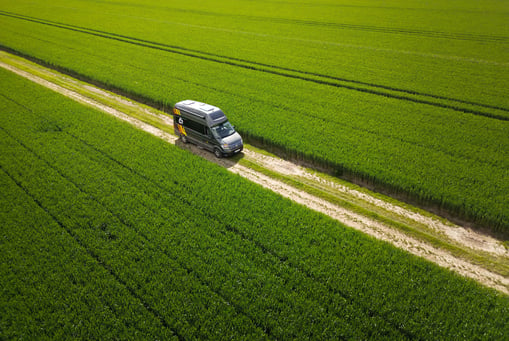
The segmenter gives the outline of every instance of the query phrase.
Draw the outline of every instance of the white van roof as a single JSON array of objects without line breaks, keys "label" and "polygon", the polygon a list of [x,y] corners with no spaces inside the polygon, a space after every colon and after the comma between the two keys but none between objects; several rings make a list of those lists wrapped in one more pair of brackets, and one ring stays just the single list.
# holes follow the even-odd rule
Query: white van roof
[{"label": "white van roof", "polygon": [[196,101],[190,100],[186,100],[184,101],[179,102],[174,106],[179,107],[184,107],[188,109],[192,109],[196,112],[200,112],[204,114],[209,114],[215,111],[221,110],[217,107],[204,103]]},{"label": "white van roof", "polygon": [[186,111],[207,121],[209,126],[216,124],[221,123],[226,120],[225,114],[217,107],[204,103],[192,100],[185,100],[175,104],[175,108]]}]

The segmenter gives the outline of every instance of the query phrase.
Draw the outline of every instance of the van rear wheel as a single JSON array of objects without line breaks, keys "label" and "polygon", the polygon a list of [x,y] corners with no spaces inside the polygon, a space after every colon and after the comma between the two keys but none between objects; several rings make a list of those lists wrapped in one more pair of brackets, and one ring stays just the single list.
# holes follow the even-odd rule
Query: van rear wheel
[{"label": "van rear wheel", "polygon": [[217,158],[221,158],[222,156],[222,152],[217,148],[215,148],[214,151],[214,153]]},{"label": "van rear wheel", "polygon": [[184,144],[188,143],[188,140],[186,136],[184,135],[182,135],[180,136],[182,141]]}]

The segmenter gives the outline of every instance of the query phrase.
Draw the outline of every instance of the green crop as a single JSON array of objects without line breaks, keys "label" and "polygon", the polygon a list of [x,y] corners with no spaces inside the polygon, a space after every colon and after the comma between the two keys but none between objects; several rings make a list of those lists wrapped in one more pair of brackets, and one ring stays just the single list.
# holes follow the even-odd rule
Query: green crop
[{"label": "green crop", "polygon": [[507,4],[487,0],[479,10],[477,1],[448,2],[394,1],[381,5],[377,2],[331,2],[295,3],[239,1],[152,1],[110,2],[56,1],[49,2],[1,1],[0,22],[0,46],[166,109],[178,101],[189,98],[211,103],[222,108],[247,140],[289,155],[328,166],[335,173],[385,190],[505,233],[509,225],[509,127],[509,91]]},{"label": "green crop", "polygon": [[0,285],[1,291],[0,338],[106,338],[253,339],[399,339],[457,338],[505,339],[509,334],[509,302],[508,297],[350,229],[323,215],[311,211],[204,160],[106,115],[85,107],[1,69],[0,74],[0,192],[2,228],[0,248]]}]

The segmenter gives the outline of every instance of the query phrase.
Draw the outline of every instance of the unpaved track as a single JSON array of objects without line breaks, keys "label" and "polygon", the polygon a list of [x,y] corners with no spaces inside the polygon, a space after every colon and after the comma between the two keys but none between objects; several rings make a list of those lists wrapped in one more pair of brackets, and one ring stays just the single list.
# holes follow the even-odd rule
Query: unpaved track
[{"label": "unpaved track", "polygon": [[[390,243],[415,255],[419,256],[509,295],[509,278],[495,273],[457,257],[449,252],[407,235],[390,226],[334,204],[239,164],[229,159],[216,159],[212,154],[190,144],[185,145],[173,135],[133,117],[126,113],[100,102],[97,98],[105,98],[110,103],[114,101],[130,111],[135,110],[155,118],[171,126],[172,122],[168,116],[155,110],[52,71],[39,67],[36,71],[50,75],[50,79],[57,79],[60,83],[69,85],[61,86],[4,62],[0,60],[0,66],[79,102],[115,116],[170,143],[175,144],[222,166],[227,169],[313,210],[323,213],[344,224],[376,238]],[[498,240],[463,227],[457,226],[377,198],[325,179],[294,163],[245,149],[244,154],[246,159],[281,175],[302,178],[330,188],[338,192],[342,192],[393,213],[408,218],[444,235],[450,240],[463,247],[488,253],[509,260],[509,251]],[[0,51],[0,58],[8,55]],[[80,93],[71,89],[80,87]],[[88,91],[91,95],[85,95]]]}]

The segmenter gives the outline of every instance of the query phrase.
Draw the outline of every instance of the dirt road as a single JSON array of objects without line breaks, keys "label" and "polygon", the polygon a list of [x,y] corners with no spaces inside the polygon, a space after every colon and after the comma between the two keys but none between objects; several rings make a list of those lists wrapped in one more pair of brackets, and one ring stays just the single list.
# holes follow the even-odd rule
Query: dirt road
[{"label": "dirt road", "polygon": [[[317,172],[305,168],[294,163],[261,153],[247,147],[244,151],[245,164],[254,164],[270,172],[256,171],[236,160],[226,159],[216,159],[213,154],[189,144],[184,145],[172,133],[172,122],[169,116],[154,109],[32,63],[4,52],[0,51],[0,66],[79,102],[115,116],[170,143],[175,144],[222,166],[285,197],[331,217],[346,225],[394,245],[409,252],[509,295],[509,277],[493,271],[487,264],[494,260],[503,266],[509,264],[509,250],[498,240],[467,228],[462,227],[392,200],[386,200],[377,195],[343,184]],[[404,232],[382,219],[375,219],[372,214],[363,214],[367,209],[395,220],[418,228],[421,235],[431,235],[433,239],[439,238],[446,245],[452,245],[453,248],[441,247],[422,238]],[[313,194],[289,184],[280,178],[290,179],[306,185],[305,188],[310,188],[358,205],[362,210],[348,209],[332,201]],[[467,255],[482,255],[487,261],[475,265]],[[461,248],[466,256],[458,256],[449,250]],[[270,177],[268,173],[277,174],[279,177]]]}]

